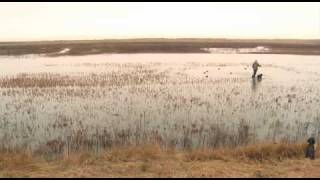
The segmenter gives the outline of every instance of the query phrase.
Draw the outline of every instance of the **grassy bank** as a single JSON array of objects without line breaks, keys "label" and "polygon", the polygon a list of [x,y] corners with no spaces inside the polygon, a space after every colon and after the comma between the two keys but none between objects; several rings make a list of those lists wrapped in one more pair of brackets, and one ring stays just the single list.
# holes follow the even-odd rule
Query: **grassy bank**
[{"label": "grassy bank", "polygon": [[[98,155],[96,153],[86,152],[73,153],[70,155],[63,154],[57,155],[54,158],[37,154],[33,154],[19,151],[15,152],[7,152],[3,151],[0,155],[0,176],[3,177],[320,177],[319,166],[320,168],[320,161],[317,159],[313,161],[304,158],[304,152],[305,144],[262,144],[235,148],[235,149],[224,148],[218,149],[203,149],[188,151],[181,151],[173,149],[162,149],[158,146],[154,145],[147,145],[136,147],[119,147],[106,150]],[[316,152],[319,153],[319,148]]]}]

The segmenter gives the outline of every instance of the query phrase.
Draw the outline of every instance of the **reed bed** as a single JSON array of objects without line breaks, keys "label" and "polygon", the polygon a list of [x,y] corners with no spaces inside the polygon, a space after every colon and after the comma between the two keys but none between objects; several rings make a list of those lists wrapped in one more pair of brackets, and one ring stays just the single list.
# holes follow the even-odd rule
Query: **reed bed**
[{"label": "reed bed", "polygon": [[[240,146],[257,144],[265,141],[293,143],[303,142],[310,136],[314,136],[319,139],[320,114],[315,110],[319,109],[319,89],[316,85],[308,84],[304,86],[284,85],[275,86],[274,84],[262,83],[253,84],[250,79],[230,75],[222,78],[191,76],[186,70],[197,66],[193,64],[186,64],[182,67],[167,67],[160,63],[145,64],[135,64],[131,63],[123,64],[104,64],[114,71],[91,73],[30,73],[4,76],[0,77],[0,92],[1,96],[0,111],[0,148],[7,152],[16,149],[27,149],[38,154],[69,154],[79,151],[93,151],[99,153],[104,150],[120,146],[137,146],[149,143],[157,143],[162,148],[186,149],[235,148]],[[225,68],[220,64],[205,64],[204,67],[213,68]]]}]

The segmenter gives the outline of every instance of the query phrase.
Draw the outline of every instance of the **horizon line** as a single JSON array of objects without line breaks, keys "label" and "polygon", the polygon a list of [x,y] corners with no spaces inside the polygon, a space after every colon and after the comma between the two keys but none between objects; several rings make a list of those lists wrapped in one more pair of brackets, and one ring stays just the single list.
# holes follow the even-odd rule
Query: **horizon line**
[{"label": "horizon line", "polygon": [[320,38],[222,38],[218,38],[194,37],[173,38],[165,38],[153,37],[150,37],[146,38],[113,38],[107,39],[109,38],[89,39],[67,39],[47,40],[20,40],[0,41],[0,43],[10,43],[29,42],[50,42],[69,41],[97,41],[116,40],[295,40],[316,41],[320,40]]}]

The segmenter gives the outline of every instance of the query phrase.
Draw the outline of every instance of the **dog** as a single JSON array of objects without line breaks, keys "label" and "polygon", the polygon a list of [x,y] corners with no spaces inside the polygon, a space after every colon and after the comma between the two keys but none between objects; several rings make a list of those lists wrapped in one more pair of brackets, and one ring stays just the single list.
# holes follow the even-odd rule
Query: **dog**
[{"label": "dog", "polygon": [[262,74],[258,74],[260,75],[257,75],[257,79],[260,80],[262,80]]}]

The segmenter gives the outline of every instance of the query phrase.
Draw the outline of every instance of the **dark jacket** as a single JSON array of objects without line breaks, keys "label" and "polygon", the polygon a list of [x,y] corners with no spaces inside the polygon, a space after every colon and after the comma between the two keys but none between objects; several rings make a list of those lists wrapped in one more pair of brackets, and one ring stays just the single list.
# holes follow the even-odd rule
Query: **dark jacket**
[{"label": "dark jacket", "polygon": [[312,159],[313,161],[315,158],[315,150],[314,143],[315,145],[315,140],[314,138],[310,138],[309,137],[308,142],[309,143],[305,151],[305,157],[308,158]]}]

